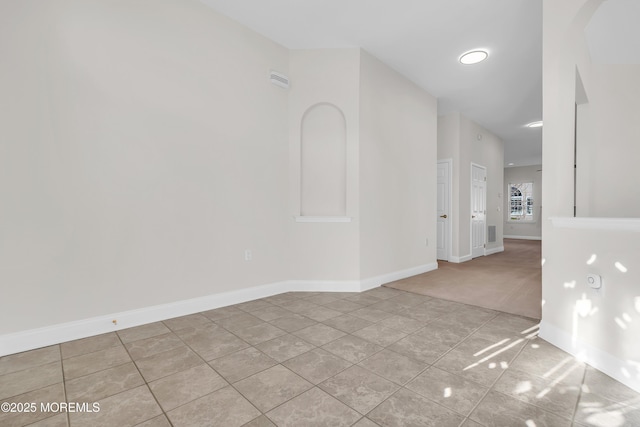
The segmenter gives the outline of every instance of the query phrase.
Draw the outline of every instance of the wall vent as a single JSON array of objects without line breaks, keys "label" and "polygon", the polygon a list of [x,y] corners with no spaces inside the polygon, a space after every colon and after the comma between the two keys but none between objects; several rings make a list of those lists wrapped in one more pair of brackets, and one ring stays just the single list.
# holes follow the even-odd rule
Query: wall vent
[{"label": "wall vent", "polygon": [[488,243],[492,243],[496,242],[496,226],[494,225],[489,225],[488,228]]},{"label": "wall vent", "polygon": [[269,78],[272,84],[288,89],[290,85],[289,80],[289,78],[283,74],[279,73],[275,71],[270,71]]}]

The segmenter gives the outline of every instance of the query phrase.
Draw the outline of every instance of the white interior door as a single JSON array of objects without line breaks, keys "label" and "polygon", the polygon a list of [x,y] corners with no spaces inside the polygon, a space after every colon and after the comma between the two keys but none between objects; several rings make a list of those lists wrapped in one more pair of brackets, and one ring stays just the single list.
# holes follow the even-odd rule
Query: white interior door
[{"label": "white interior door", "polygon": [[449,261],[449,251],[451,239],[450,226],[450,161],[444,161],[437,164],[437,259],[442,260]]},{"label": "white interior door", "polygon": [[486,168],[478,165],[472,164],[471,173],[471,236],[472,258],[485,255],[485,251],[486,209]]}]

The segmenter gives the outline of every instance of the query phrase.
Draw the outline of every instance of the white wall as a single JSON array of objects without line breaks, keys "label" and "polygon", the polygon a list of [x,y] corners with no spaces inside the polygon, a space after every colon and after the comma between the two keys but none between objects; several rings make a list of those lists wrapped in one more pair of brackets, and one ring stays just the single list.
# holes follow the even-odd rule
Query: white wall
[{"label": "white wall", "polygon": [[578,121],[579,125],[578,138],[578,174],[577,187],[579,192],[578,205],[578,216],[607,217],[640,217],[640,169],[637,164],[640,157],[640,146],[637,142],[640,138],[640,102],[640,83],[638,79],[640,75],[640,64],[590,64],[590,79],[586,88],[588,102],[580,106]]},{"label": "white wall", "polygon": [[[25,0],[0,4],[0,92],[4,93],[0,118],[0,281],[4,293],[0,301],[0,334],[76,320],[286,279],[286,225],[290,218],[287,193],[288,160],[287,92],[268,83],[269,69],[288,72],[288,51],[194,1],[113,2],[82,0],[45,2]],[[244,262],[244,248],[253,249],[253,262]]]},{"label": "white wall", "polygon": [[597,141],[591,137],[591,121],[590,114],[591,110],[588,103],[584,103],[576,105],[576,138],[577,142],[576,151],[576,184],[575,188],[576,208],[576,216],[583,217],[588,217],[595,216],[594,214],[597,209],[595,193],[597,188],[596,177],[596,165],[599,159],[596,157],[597,147]]},{"label": "white wall", "polygon": [[[317,280],[354,280],[359,278],[359,177],[358,173],[359,113],[360,49],[321,49],[317,50],[291,50],[289,64],[291,86],[289,93],[289,203],[288,228],[289,250],[288,262],[289,276],[294,279]],[[300,163],[301,121],[306,110],[319,103],[329,103],[339,108],[344,115],[346,123],[347,147],[346,192],[346,216],[353,219],[351,223],[295,223],[293,217],[300,214]]]},{"label": "white wall", "polygon": [[[542,165],[535,165],[531,166],[511,167],[504,168],[504,189],[503,193],[504,231],[505,237],[510,238],[517,238],[521,237],[537,239],[541,239],[541,208],[543,204],[542,197]],[[512,222],[508,221],[510,208],[509,199],[510,195],[508,187],[510,183],[522,183],[525,182],[533,182],[534,214],[534,222]]]},{"label": "white wall", "polygon": [[[636,124],[619,118],[638,110],[633,101],[616,91],[617,85],[638,84],[631,80],[619,82],[599,82],[596,76],[599,71],[591,65],[585,47],[583,29],[602,0],[570,0],[563,2],[544,0],[543,14],[543,121],[543,190],[544,204],[542,253],[544,260],[542,274],[544,303],[540,336],[575,355],[580,355],[590,364],[628,385],[640,391],[640,344],[637,326],[640,321],[640,293],[637,286],[639,276],[640,242],[637,222],[572,218],[573,210],[573,144],[576,65],[580,73],[587,95],[593,93],[594,85],[604,84],[612,90],[605,96],[616,102],[608,102],[610,111],[591,112],[589,119],[605,129],[614,124],[621,126],[615,135],[633,135]],[[596,295],[586,287],[586,273],[601,274],[604,284],[604,294]],[[599,149],[606,150],[612,145],[634,151],[629,138],[623,146],[604,137],[594,142]],[[598,164],[598,173],[617,175],[618,165],[605,162]],[[630,180],[638,182],[638,168],[626,171]],[[554,225],[548,217],[568,217]],[[625,74],[609,74],[610,78],[623,78]],[[590,304],[591,308],[580,315],[580,309]],[[619,187],[615,186],[608,191],[617,192]],[[617,227],[624,231],[614,231],[611,227]],[[590,263],[593,254],[597,257]]]},{"label": "white wall", "polygon": [[[436,99],[359,49],[289,51],[194,1],[116,2],[69,0],[43,3],[29,0],[0,4],[0,90],[8,101],[0,105],[0,279],[4,293],[0,301],[0,355],[85,336],[163,318],[217,306],[255,295],[311,286],[334,290],[376,285],[435,267],[435,247],[424,244],[435,239]],[[338,106],[346,119],[346,215],[351,223],[298,223],[293,218],[300,213],[300,122],[305,110],[320,101]],[[291,76],[289,92],[268,82],[270,69]],[[111,325],[112,313],[126,316],[125,324]],[[252,251],[252,261],[245,261],[245,250]],[[361,215],[360,199],[367,210]],[[361,191],[360,179],[368,180]]]},{"label": "white wall", "polygon": [[437,132],[438,136],[437,153],[438,160],[452,159],[452,169],[451,174],[452,178],[451,187],[452,198],[451,203],[451,211],[449,215],[452,227],[451,246],[452,244],[451,253],[453,257],[459,257],[470,253],[466,244],[460,250],[460,220],[461,216],[460,203],[460,148],[460,113],[453,113],[438,117],[438,128]]},{"label": "white wall", "polygon": [[471,162],[487,168],[487,225],[496,225],[496,242],[487,244],[487,249],[500,249],[503,245],[503,211],[502,207],[504,194],[503,183],[504,145],[502,140],[478,124],[458,113],[454,113],[438,118],[438,150],[437,157],[442,160],[450,158],[453,160],[452,195],[452,255],[454,261],[465,261],[471,257]]},{"label": "white wall", "polygon": [[[472,155],[470,161],[483,166],[487,168],[486,204],[487,208],[486,221],[487,226],[496,225],[496,242],[486,244],[487,250],[503,247],[503,212],[502,207],[504,196],[504,187],[503,183],[504,175],[504,144],[502,140],[486,129],[461,115],[461,152],[468,152]],[[460,196],[469,202],[468,219],[471,215],[471,190],[470,186],[471,174],[470,168],[461,168],[461,183],[469,183],[462,184]],[[462,222],[461,238],[466,238],[470,242],[470,220]]]},{"label": "white wall", "polygon": [[[640,232],[614,231],[603,229],[567,228],[560,226],[551,226],[545,229],[543,244],[545,262],[543,268],[543,307],[541,337],[566,350],[585,359],[588,363],[640,392],[640,346],[637,339],[640,334],[640,293],[638,286],[640,275],[638,264],[640,257]],[[587,274],[596,274],[602,277],[604,289],[598,294],[589,288],[586,281]]]},{"label": "white wall", "polygon": [[[360,231],[361,277],[366,278],[417,266],[436,263],[436,219],[437,105],[435,98],[363,50],[361,55],[360,82]],[[430,243],[427,247],[426,238]]]}]

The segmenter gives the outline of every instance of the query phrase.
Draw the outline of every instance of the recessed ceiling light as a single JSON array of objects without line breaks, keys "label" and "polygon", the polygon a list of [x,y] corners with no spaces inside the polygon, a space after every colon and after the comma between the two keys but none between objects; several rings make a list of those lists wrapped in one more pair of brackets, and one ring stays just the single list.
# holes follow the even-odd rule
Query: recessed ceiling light
[{"label": "recessed ceiling light", "polygon": [[513,163],[508,163],[508,166],[512,166],[515,164]]},{"label": "recessed ceiling light", "polygon": [[488,52],[484,50],[475,50],[464,53],[459,59],[460,62],[465,65],[470,65],[478,63],[484,60],[488,57]]},{"label": "recessed ceiling light", "polygon": [[534,121],[536,122],[532,122],[526,125],[526,127],[532,128],[536,128],[544,126],[542,121]]}]

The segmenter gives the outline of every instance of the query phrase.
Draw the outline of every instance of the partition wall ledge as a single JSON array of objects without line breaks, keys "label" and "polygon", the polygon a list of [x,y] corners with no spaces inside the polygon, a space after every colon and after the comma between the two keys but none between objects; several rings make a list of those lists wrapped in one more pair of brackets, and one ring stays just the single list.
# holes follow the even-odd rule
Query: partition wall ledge
[{"label": "partition wall ledge", "polygon": [[614,218],[592,217],[551,217],[549,218],[555,228],[566,228],[588,230],[624,231],[627,232],[640,232],[640,218]]},{"label": "partition wall ledge", "polygon": [[296,222],[303,223],[347,223],[352,222],[352,218],[344,216],[294,216]]}]

